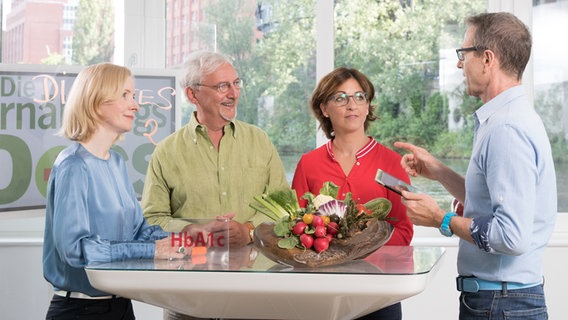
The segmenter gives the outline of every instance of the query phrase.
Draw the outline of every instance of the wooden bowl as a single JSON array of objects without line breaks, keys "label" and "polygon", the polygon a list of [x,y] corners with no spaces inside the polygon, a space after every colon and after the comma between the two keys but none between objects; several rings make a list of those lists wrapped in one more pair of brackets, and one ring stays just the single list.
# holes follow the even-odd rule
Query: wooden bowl
[{"label": "wooden bowl", "polygon": [[337,265],[352,260],[364,258],[384,245],[390,238],[395,228],[389,222],[382,220],[374,219],[367,222],[367,227],[363,230],[346,239],[333,239],[328,249],[320,253],[318,253],[312,249],[303,249],[299,248],[285,249],[278,247],[278,241],[282,239],[273,233],[274,226],[274,222],[265,222],[256,227],[253,239],[255,246],[268,258],[274,261],[285,265],[301,267],[315,267]]}]

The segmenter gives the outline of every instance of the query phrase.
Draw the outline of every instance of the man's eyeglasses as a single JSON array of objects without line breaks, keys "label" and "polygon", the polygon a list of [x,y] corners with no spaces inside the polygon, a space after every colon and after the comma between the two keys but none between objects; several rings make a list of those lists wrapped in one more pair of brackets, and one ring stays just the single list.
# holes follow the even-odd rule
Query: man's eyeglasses
[{"label": "man's eyeglasses", "polygon": [[345,93],[339,93],[330,97],[327,101],[331,101],[334,105],[338,107],[342,107],[348,105],[349,101],[349,98],[352,98],[355,103],[355,104],[360,105],[367,103],[367,93],[359,91],[352,94],[353,95],[348,95]]},{"label": "man's eyeglasses", "polygon": [[214,85],[196,84],[196,86],[202,86],[216,89],[217,91],[221,93],[225,93],[229,91],[230,87],[233,86],[238,90],[242,89],[243,84],[243,80],[242,79],[238,79],[231,83],[229,82],[222,82],[218,84]]},{"label": "man's eyeglasses", "polygon": [[456,53],[459,61],[464,61],[465,57],[464,56],[464,52],[472,51],[476,51],[485,50],[485,48],[481,46],[476,46],[472,47],[462,48],[456,49]]}]

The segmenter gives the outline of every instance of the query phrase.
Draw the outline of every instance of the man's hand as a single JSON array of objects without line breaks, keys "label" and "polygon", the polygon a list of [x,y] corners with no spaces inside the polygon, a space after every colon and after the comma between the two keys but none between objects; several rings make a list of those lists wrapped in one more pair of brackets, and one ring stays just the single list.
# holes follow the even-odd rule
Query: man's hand
[{"label": "man's hand", "polygon": [[229,225],[229,240],[230,246],[235,247],[241,247],[245,246],[250,243],[250,228],[245,224],[237,222],[233,220],[230,220]]},{"label": "man's hand", "polygon": [[218,230],[214,230],[214,232],[222,232],[226,234],[228,229],[229,240],[230,247],[241,247],[245,246],[250,243],[250,238],[249,234],[250,230],[247,225],[233,220],[235,213],[228,213],[224,215],[217,216],[217,221],[222,222],[222,229]]},{"label": "man's hand", "polygon": [[420,193],[414,193],[407,191],[402,191],[402,196],[401,201],[407,208],[407,215],[412,223],[416,225],[423,226],[434,227],[439,228],[445,215],[445,211],[441,209],[433,198],[426,194]]},{"label": "man's hand", "polygon": [[402,156],[401,165],[409,175],[415,177],[419,175],[433,180],[437,180],[436,176],[440,167],[443,166],[441,162],[434,157],[426,150],[409,143],[401,142],[394,142],[394,147],[405,149],[411,152]]},{"label": "man's hand", "polygon": [[[217,239],[221,237],[227,237],[228,244],[232,247],[241,247],[250,243],[249,228],[247,225],[233,220],[235,213],[226,213],[228,214],[216,216],[215,220],[209,222],[205,224],[190,224],[183,228],[181,232],[192,236],[195,238],[200,233],[204,235],[212,234],[212,239]],[[207,246],[212,246],[212,243],[207,243]],[[208,241],[211,237],[204,237]]]}]

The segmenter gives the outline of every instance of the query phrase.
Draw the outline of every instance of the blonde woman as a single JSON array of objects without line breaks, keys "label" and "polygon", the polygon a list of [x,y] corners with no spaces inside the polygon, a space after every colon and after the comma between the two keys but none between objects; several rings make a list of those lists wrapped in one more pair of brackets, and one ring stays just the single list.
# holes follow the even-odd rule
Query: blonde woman
[{"label": "blonde woman", "polygon": [[140,109],[135,100],[134,79],[129,69],[108,63],[103,63],[87,67],[79,73],[71,89],[65,109],[60,134],[74,142],[59,154],[53,166],[48,183],[43,258],[44,278],[53,285],[54,295],[45,319],[134,319],[131,301],[97,290],[90,285],[84,267],[92,263],[129,259],[154,258],[184,258],[183,254],[177,252],[178,248],[172,247],[168,234],[156,226],[151,226],[144,220],[141,209],[128,176],[125,161],[111,147],[124,133],[131,130],[135,114]]}]

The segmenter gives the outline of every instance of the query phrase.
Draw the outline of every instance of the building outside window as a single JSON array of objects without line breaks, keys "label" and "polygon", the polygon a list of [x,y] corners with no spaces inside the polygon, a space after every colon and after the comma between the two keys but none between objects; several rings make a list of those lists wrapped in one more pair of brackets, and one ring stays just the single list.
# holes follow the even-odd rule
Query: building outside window
[{"label": "building outside window", "polygon": [[[481,101],[465,96],[462,72],[456,68],[455,48],[460,46],[465,28],[463,21],[466,16],[486,10],[495,0],[425,2],[421,1],[403,1],[337,0],[329,13],[333,26],[333,52],[317,53],[316,45],[323,37],[316,25],[317,0],[217,1],[180,1],[166,0],[158,12],[144,12],[145,0],[137,4],[138,14],[162,17],[164,45],[124,58],[111,54],[107,60],[138,68],[145,68],[141,56],[164,51],[163,60],[154,62],[162,71],[178,73],[185,57],[192,51],[204,49],[225,53],[235,58],[235,64],[245,82],[239,109],[239,118],[262,127],[269,134],[284,161],[289,179],[301,154],[315,148],[318,143],[316,122],[307,107],[307,102],[317,81],[317,62],[321,59],[332,59],[333,67],[346,66],[358,68],[370,77],[378,92],[376,102],[381,118],[368,132],[389,147],[396,140],[407,140],[423,145],[460,172],[464,172],[472,145],[471,113]],[[568,0],[553,1],[533,1],[531,28],[534,40],[532,67],[525,76],[535,101],[535,107],[545,122],[551,138],[558,176],[559,212],[568,212],[568,64],[561,53],[566,51],[566,43],[554,36],[557,32],[568,28]],[[4,1],[3,5],[1,65],[79,65],[73,43],[85,36],[85,29],[77,29],[79,14],[85,2],[77,0],[42,1],[22,0]],[[154,25],[145,25],[132,29],[108,19],[114,38],[123,27],[126,33],[111,46],[118,51],[128,40],[147,37],[156,32]],[[438,197],[440,202],[449,202],[449,196],[439,185],[418,179],[412,182]],[[193,108],[184,100],[181,107],[182,124],[186,122]],[[118,9],[120,1],[109,1],[113,6],[113,14],[127,15]],[[0,161],[5,162],[7,157],[0,152]],[[3,99],[1,108],[9,108]]]}]

